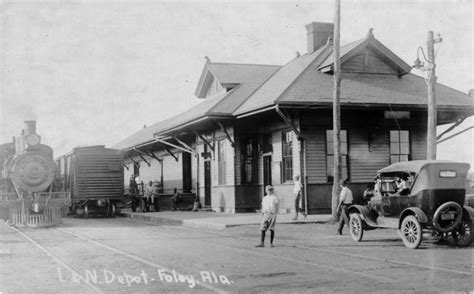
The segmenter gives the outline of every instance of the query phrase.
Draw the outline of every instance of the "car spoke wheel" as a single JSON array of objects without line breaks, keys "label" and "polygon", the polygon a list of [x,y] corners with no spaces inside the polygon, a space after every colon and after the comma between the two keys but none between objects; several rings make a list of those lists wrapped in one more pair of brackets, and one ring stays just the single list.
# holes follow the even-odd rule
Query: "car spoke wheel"
[{"label": "car spoke wheel", "polygon": [[470,220],[463,219],[460,224],[452,233],[453,240],[455,246],[464,247],[466,247],[470,245],[472,241],[472,224]]},{"label": "car spoke wheel", "polygon": [[407,248],[414,249],[418,248],[421,243],[422,239],[422,229],[420,224],[414,215],[409,215],[403,219],[402,224],[400,230],[401,237],[404,244]]},{"label": "car spoke wheel", "polygon": [[116,205],[113,203],[110,204],[109,213],[109,217],[115,217],[116,211]]},{"label": "car spoke wheel", "polygon": [[351,215],[350,213],[349,228],[350,234],[353,240],[359,242],[362,240],[363,234],[363,228],[362,221],[359,214],[357,213],[352,213]]}]

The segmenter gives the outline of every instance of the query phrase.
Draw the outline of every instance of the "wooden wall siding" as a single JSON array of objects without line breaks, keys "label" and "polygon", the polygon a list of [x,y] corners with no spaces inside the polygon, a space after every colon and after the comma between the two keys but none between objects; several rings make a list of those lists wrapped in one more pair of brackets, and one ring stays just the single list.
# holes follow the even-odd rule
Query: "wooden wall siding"
[{"label": "wooden wall siding", "polygon": [[129,185],[130,177],[133,173],[133,163],[128,163],[130,164],[126,164],[128,168],[128,169],[124,167],[124,181],[125,187],[128,187]]},{"label": "wooden wall siding", "polygon": [[349,174],[350,182],[369,182],[373,181],[376,171],[390,164],[389,131],[387,130],[380,130],[375,132],[372,137],[371,147],[369,150],[369,131],[365,128],[352,128],[348,130],[349,152]]},{"label": "wooden wall siding", "polygon": [[422,160],[426,159],[427,155],[427,131],[426,126],[417,126],[412,128],[410,135],[411,145],[411,160]]},{"label": "wooden wall siding", "polygon": [[261,205],[261,201],[263,196],[263,188],[259,185],[246,185],[242,186],[237,186],[235,194],[235,202],[236,212],[244,212],[255,211],[256,209],[260,209]]},{"label": "wooden wall siding", "polygon": [[176,188],[178,189],[178,191],[182,191],[183,186],[182,185],[182,181],[181,179],[177,179],[169,180],[164,179],[163,184],[163,189],[164,193],[173,193],[175,187]]},{"label": "wooden wall siding", "polygon": [[377,54],[367,48],[363,53],[356,55],[352,57],[346,61],[341,65],[341,71],[346,72],[372,73],[377,74],[397,74],[397,70],[391,65],[386,62],[380,58]]},{"label": "wooden wall siding", "polygon": [[[422,112],[411,112],[411,118],[396,121],[392,119],[383,119],[383,112],[365,111],[343,113],[342,129],[346,129],[348,133],[349,176],[351,182],[360,183],[373,181],[376,171],[390,164],[390,149],[389,130],[410,130],[410,140],[411,160],[426,159],[426,114]],[[332,122],[331,113],[326,111],[315,114],[306,113],[301,116],[302,126],[302,131],[307,140],[306,147],[308,184],[326,183],[326,142],[325,131],[332,128]],[[369,135],[371,135],[371,141],[369,146]],[[362,117],[375,119],[367,119],[361,120]]]},{"label": "wooden wall siding", "polygon": [[[150,181],[157,182],[155,181],[160,181],[161,173],[161,167],[158,161],[154,160],[149,160],[150,164],[150,168],[145,162],[140,162],[140,176],[141,180],[145,183],[147,183]],[[165,175],[165,170],[164,173]]]},{"label": "wooden wall siding", "polygon": [[306,167],[308,179],[308,184],[319,183],[324,183],[327,181],[326,170],[326,154],[325,129],[321,128],[310,128],[312,129],[307,129],[305,134],[306,138]]},{"label": "wooden wall siding", "polygon": [[212,187],[211,192],[211,206],[214,211],[220,212],[235,213],[235,186],[215,186],[217,187]]}]

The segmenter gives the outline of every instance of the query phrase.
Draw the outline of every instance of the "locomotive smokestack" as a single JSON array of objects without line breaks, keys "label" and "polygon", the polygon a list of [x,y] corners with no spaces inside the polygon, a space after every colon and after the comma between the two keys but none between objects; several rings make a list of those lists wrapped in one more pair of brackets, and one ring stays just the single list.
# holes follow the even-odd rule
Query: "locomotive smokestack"
[{"label": "locomotive smokestack", "polygon": [[26,135],[32,134],[36,134],[36,121],[34,120],[27,120],[29,121],[25,121],[25,125]]}]

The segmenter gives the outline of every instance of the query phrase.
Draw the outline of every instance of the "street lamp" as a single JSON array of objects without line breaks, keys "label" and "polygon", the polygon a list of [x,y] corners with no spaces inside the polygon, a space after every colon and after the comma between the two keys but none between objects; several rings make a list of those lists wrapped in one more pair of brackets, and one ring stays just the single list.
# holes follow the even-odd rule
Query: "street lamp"
[{"label": "street lamp", "polygon": [[[420,70],[428,72],[427,82],[428,88],[428,116],[427,139],[427,159],[436,159],[436,136],[437,114],[437,109],[435,92],[436,78],[436,72],[435,74],[436,65],[435,61],[434,44],[442,42],[441,34],[438,34],[438,38],[434,39],[432,30],[428,32],[427,49],[428,56],[427,58],[422,47],[417,47],[417,58],[413,67]],[[420,60],[420,50],[424,59],[424,62]]]}]

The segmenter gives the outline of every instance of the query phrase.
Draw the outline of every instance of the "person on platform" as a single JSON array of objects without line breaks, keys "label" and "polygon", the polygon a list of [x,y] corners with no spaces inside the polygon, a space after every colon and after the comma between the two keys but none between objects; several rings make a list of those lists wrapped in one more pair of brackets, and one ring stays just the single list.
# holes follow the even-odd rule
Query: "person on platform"
[{"label": "person on platform", "polygon": [[291,220],[297,220],[298,218],[298,213],[301,212],[306,219],[306,214],[304,210],[301,208],[300,204],[302,192],[302,184],[301,184],[299,175],[295,175],[293,178],[294,182],[294,187],[293,194],[294,192],[295,211],[295,215],[293,219]]},{"label": "person on platform", "polygon": [[262,219],[260,228],[261,232],[261,243],[255,246],[258,247],[264,247],[264,242],[267,229],[270,230],[270,246],[273,247],[273,243],[275,234],[274,233],[277,215],[279,207],[279,202],[277,197],[273,193],[273,186],[269,185],[265,187],[266,194],[262,200]]},{"label": "person on platform", "polygon": [[149,181],[148,185],[145,188],[145,192],[146,210],[149,211],[150,209],[150,205],[153,205],[154,203],[154,193],[155,189],[152,181]]},{"label": "person on platform", "polygon": [[177,189],[178,188],[174,188],[174,190],[172,198],[173,211],[175,211],[179,208],[177,208],[177,204],[179,200],[179,193]]}]

